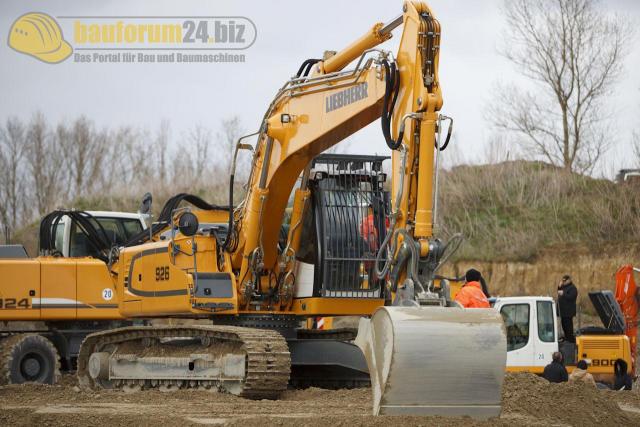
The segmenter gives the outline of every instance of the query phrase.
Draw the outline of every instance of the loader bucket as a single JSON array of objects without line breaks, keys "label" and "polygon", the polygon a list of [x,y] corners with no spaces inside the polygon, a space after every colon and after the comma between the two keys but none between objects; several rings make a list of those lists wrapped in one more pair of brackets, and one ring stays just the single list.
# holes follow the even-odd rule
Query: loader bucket
[{"label": "loader bucket", "polygon": [[506,361],[506,338],[502,318],[495,310],[434,307],[379,307],[370,319],[361,319],[356,343],[364,353],[369,369],[373,394],[373,415],[466,416],[481,419],[499,416],[501,409],[501,393]]}]

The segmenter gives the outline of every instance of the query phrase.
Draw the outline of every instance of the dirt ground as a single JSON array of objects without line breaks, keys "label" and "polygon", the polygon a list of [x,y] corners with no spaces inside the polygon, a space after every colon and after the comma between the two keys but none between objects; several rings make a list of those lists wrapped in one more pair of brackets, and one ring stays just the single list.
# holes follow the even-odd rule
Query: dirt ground
[{"label": "dirt ground", "polygon": [[585,426],[589,425],[608,426],[640,425],[640,391],[616,392],[595,389],[586,385],[550,384],[545,380],[530,374],[511,374],[506,377],[503,393],[503,411],[500,418],[481,423],[467,418],[371,417],[371,395],[368,389],[330,391],[321,389],[289,390],[277,401],[250,401],[231,395],[205,391],[183,390],[167,393],[156,391],[126,393],[117,391],[81,392],[75,387],[75,377],[68,375],[63,377],[60,385],[53,386],[33,385],[14,385],[0,387],[0,425],[78,426],[91,425],[114,426],[180,425],[279,426],[377,426],[399,425],[481,426],[493,425]]}]

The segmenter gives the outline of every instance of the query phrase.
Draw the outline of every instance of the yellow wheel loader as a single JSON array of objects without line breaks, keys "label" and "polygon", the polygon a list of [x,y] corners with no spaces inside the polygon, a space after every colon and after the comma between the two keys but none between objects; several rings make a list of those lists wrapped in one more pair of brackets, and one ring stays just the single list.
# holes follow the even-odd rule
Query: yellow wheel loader
[{"label": "yellow wheel loader", "polygon": [[[85,273],[83,260],[75,260],[72,268],[58,258],[44,257],[38,262],[50,269],[40,274],[76,274],[76,287],[98,294],[111,282],[119,316],[126,319],[173,318],[210,320],[209,325],[130,326],[89,334],[80,348],[77,375],[82,388],[213,388],[255,399],[276,399],[291,381],[332,377],[322,369],[341,372],[356,381],[368,372],[374,389],[374,414],[463,415],[485,418],[499,414],[506,355],[506,339],[502,319],[494,309],[464,309],[451,302],[448,289],[434,282],[434,275],[459,241],[457,237],[445,243],[433,235],[439,156],[448,143],[452,121],[439,113],[443,103],[438,70],[441,29],[431,10],[422,2],[406,1],[401,15],[386,24],[380,22],[343,50],[304,61],[296,75],[284,83],[268,107],[258,131],[237,141],[230,177],[228,206],[212,206],[193,196],[179,195],[167,202],[154,226],[120,246],[100,247],[105,261]],[[387,177],[376,156],[314,158],[378,118],[391,155],[391,194],[384,212],[385,197],[380,183]],[[299,330],[305,319],[325,316],[364,316],[355,346],[350,337]],[[253,152],[246,197],[235,207],[233,193],[237,153],[243,149]],[[398,52],[394,54],[379,47],[402,25]],[[292,196],[289,220],[284,220]],[[448,137],[442,132],[448,122]]]},{"label": "yellow wheel loader", "polygon": [[80,346],[87,334],[101,330],[130,325],[119,313],[114,283],[105,264],[106,258],[101,260],[99,250],[93,246],[85,231],[87,227],[114,245],[122,244],[146,228],[144,215],[134,213],[95,211],[90,212],[70,211],[54,211],[42,220],[40,246],[43,256],[31,259],[22,245],[0,245],[0,384],[34,382],[51,384],[56,382],[60,372],[74,371]]}]

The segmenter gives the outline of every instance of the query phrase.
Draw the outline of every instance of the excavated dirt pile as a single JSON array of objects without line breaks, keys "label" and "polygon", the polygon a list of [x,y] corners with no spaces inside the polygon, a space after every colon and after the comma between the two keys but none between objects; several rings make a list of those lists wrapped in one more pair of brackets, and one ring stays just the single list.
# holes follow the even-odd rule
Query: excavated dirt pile
[{"label": "excavated dirt pile", "polygon": [[585,384],[550,384],[545,380],[530,374],[508,374],[503,392],[503,412],[500,418],[482,422],[465,418],[371,417],[371,395],[368,389],[330,391],[314,388],[303,390],[288,390],[279,401],[253,401],[226,394],[189,390],[181,390],[170,393],[147,391],[132,394],[116,391],[101,391],[81,392],[75,385],[75,377],[65,375],[58,386],[31,385],[0,386],[0,425],[82,426],[87,425],[121,426],[226,425],[247,427],[268,425],[287,426],[391,426],[395,425],[420,426],[527,426],[531,425],[550,426],[615,426],[640,425],[640,393],[636,390],[629,392],[615,392],[597,389]]},{"label": "excavated dirt pile", "polygon": [[616,392],[608,390],[596,389],[592,385],[584,383],[567,383],[555,384],[535,375],[523,373],[506,375],[503,393],[503,418],[520,418],[534,420],[551,424],[562,424],[578,426],[592,425],[607,426],[637,425],[640,421],[640,413],[634,414],[632,410],[624,411],[619,407],[619,402],[627,401],[631,406],[626,409],[636,407],[640,412],[640,395],[637,390],[624,392]]}]

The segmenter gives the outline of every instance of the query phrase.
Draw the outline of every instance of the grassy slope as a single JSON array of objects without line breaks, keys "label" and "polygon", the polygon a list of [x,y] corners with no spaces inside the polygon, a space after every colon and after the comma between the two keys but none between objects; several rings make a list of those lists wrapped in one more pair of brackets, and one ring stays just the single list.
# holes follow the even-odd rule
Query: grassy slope
[{"label": "grassy slope", "polygon": [[493,260],[517,260],[528,261],[536,258],[542,248],[554,244],[577,244],[596,247],[606,243],[624,243],[637,241],[640,234],[640,192],[637,186],[616,184],[607,180],[600,180],[576,174],[570,174],[544,163],[516,161],[493,165],[456,167],[444,174],[440,195],[441,199],[441,222],[444,233],[462,232],[468,239],[457,255],[458,259]]}]

